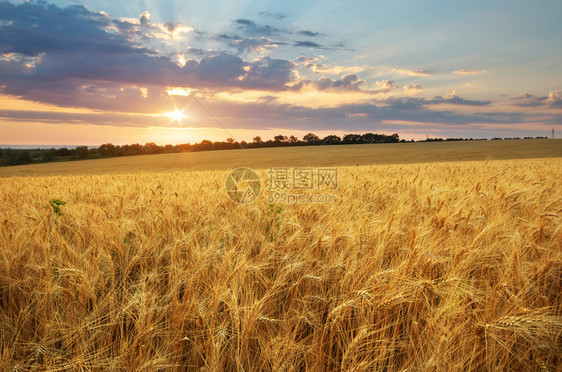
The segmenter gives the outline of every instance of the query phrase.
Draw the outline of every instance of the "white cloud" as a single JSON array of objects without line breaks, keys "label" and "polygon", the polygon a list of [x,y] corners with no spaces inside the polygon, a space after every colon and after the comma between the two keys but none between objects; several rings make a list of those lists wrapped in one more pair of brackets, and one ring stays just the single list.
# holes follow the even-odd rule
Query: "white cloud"
[{"label": "white cloud", "polygon": [[453,71],[453,74],[464,75],[469,75],[484,74],[488,72],[486,70],[468,69],[460,69],[462,70],[457,70]]}]

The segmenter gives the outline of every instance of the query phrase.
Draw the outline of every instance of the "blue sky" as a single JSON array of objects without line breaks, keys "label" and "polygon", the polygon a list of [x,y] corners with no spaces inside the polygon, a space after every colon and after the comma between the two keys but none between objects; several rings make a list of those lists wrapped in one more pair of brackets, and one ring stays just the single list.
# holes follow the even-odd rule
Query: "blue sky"
[{"label": "blue sky", "polygon": [[546,136],[552,128],[562,132],[562,46],[560,42],[562,1],[520,2],[355,1],[351,2],[263,1],[140,1],[120,2],[104,1],[0,2],[0,143],[25,144],[84,144],[148,142],[169,143],[197,142],[203,139],[224,140],[228,135],[184,93],[189,90],[239,140],[249,140],[257,134],[267,139],[277,134],[301,136],[311,131],[321,135],[363,132],[399,133],[401,138],[450,137],[485,137]]}]

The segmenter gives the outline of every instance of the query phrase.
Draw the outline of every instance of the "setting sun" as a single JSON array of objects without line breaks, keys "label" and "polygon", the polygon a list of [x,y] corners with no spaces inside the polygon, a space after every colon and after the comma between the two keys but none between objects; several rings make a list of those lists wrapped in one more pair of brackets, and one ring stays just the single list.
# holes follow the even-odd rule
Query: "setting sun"
[{"label": "setting sun", "polygon": [[178,123],[181,123],[181,120],[186,117],[185,116],[183,113],[183,111],[175,109],[174,111],[166,113],[166,115],[170,117],[172,120],[172,122],[175,121]]}]

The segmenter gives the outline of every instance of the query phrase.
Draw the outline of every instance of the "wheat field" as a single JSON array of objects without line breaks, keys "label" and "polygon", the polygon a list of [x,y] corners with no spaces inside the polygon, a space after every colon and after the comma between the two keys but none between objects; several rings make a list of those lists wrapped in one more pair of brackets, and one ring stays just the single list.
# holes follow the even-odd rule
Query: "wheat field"
[{"label": "wheat field", "polygon": [[[262,196],[247,205],[229,201],[223,187],[228,171],[175,172],[0,178],[0,370],[99,371],[124,370],[147,371],[328,371],[406,371],[559,370],[562,358],[562,158],[340,167],[336,203],[271,204]],[[265,179],[266,169],[257,172]]]}]

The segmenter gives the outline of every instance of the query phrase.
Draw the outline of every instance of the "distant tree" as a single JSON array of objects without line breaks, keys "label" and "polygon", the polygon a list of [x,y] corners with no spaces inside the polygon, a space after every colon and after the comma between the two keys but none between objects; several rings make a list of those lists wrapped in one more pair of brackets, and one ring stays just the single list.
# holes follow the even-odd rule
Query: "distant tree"
[{"label": "distant tree", "polygon": [[176,147],[180,152],[184,151],[182,152],[190,151],[191,149],[191,144],[187,143],[186,144],[182,144],[176,145]]},{"label": "distant tree", "polygon": [[115,147],[114,145],[110,143],[105,143],[107,144],[103,144],[98,148],[99,152],[102,157],[109,157],[114,156],[115,151]]},{"label": "distant tree", "polygon": [[377,143],[382,142],[382,139],[387,136],[376,134],[370,133],[366,133],[362,135],[363,144],[364,143]]},{"label": "distant tree", "polygon": [[234,143],[234,139],[232,138],[227,138],[226,141],[228,144],[232,144]]},{"label": "distant tree", "polygon": [[44,149],[41,153],[41,160],[44,162],[50,162],[54,160],[56,154],[56,150],[53,148],[45,150]]},{"label": "distant tree", "polygon": [[114,151],[113,156],[124,156],[126,154],[125,150],[126,150],[124,146],[116,145]]},{"label": "distant tree", "polygon": [[157,154],[162,153],[163,149],[159,146],[153,142],[148,142],[150,143],[146,143],[142,148],[142,153],[145,154]]},{"label": "distant tree", "polygon": [[38,160],[42,159],[42,150],[38,148],[36,149],[30,150],[30,154],[32,159],[33,160],[37,159]]},{"label": "distant tree", "polygon": [[292,144],[296,144],[298,142],[298,138],[293,135],[289,137],[288,142]]},{"label": "distant tree", "polygon": [[24,150],[8,149],[4,150],[4,158],[6,158],[8,165],[18,165],[27,164],[31,163],[32,159],[30,154],[28,151]]},{"label": "distant tree", "polygon": [[287,136],[282,135],[278,135],[274,137],[274,141],[279,143],[283,142],[287,142],[288,138]]},{"label": "distant tree", "polygon": [[363,140],[361,135],[355,134],[348,134],[343,137],[342,142],[346,144],[358,144],[363,143]]},{"label": "distant tree", "polygon": [[219,150],[231,148],[230,144],[226,142],[217,141],[213,143],[212,144],[212,149],[215,150]]},{"label": "distant tree", "polygon": [[312,133],[309,133],[303,137],[303,141],[309,144],[313,144],[319,142],[319,137],[316,135]]},{"label": "distant tree", "polygon": [[78,158],[83,159],[84,159],[88,158],[89,154],[88,147],[86,146],[77,146],[75,149],[75,154]]},{"label": "distant tree", "polygon": [[199,150],[204,151],[212,150],[213,146],[213,144],[211,141],[207,140],[203,140],[199,145]]},{"label": "distant tree", "polygon": [[260,144],[263,142],[261,137],[259,136],[257,136],[253,138],[253,143]]},{"label": "distant tree", "polygon": [[327,144],[337,144],[341,142],[341,138],[339,136],[333,135],[328,135],[330,136],[326,136],[322,141],[322,143]]},{"label": "distant tree", "polygon": [[28,164],[32,162],[32,159],[29,151],[21,150],[19,158],[20,164]]},{"label": "distant tree", "polygon": [[129,146],[129,150],[128,150],[130,155],[138,155],[142,154],[142,145],[141,145],[138,143],[137,143]]},{"label": "distant tree", "polygon": [[71,156],[73,153],[73,151],[72,151],[65,147],[66,148],[59,148],[59,149],[55,151],[57,151],[57,155],[60,156],[64,157]]}]

